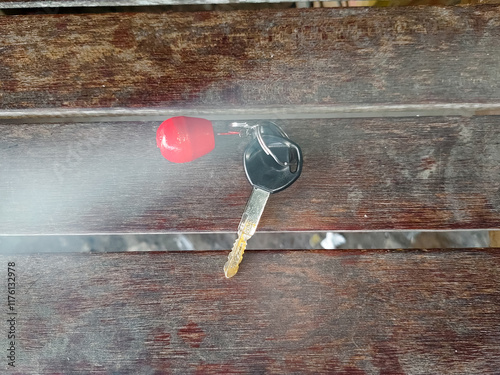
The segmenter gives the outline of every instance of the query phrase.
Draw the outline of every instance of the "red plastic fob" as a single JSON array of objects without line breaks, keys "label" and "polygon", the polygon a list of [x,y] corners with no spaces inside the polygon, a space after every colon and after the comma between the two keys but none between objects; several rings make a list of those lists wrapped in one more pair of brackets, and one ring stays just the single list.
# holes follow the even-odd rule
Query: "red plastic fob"
[{"label": "red plastic fob", "polygon": [[156,137],[157,145],[160,149],[163,156],[168,160],[175,163],[183,163],[192,161],[210,152],[214,149],[215,143],[213,128],[211,121],[200,118],[181,116],[166,119],[158,128]]}]

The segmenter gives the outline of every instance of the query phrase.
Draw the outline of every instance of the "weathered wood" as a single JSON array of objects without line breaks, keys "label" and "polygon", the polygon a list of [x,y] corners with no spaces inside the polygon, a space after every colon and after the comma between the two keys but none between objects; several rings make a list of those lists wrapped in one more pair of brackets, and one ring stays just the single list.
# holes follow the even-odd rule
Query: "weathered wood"
[{"label": "weathered wood", "polygon": [[[301,251],[297,252],[249,251],[236,278],[226,280],[221,272],[227,252],[109,254],[103,255],[0,256],[6,276],[8,262],[15,262],[16,284],[16,369],[6,373],[69,374],[208,374],[235,373],[389,374],[497,374],[500,367],[500,260],[498,251],[453,251],[424,252]],[[6,288],[1,288],[0,299],[6,301]],[[1,336],[2,347],[7,348],[6,335]],[[7,312],[6,302],[1,310]]]},{"label": "weathered wood", "polygon": [[477,104],[491,103],[497,110],[500,99],[500,13],[498,5],[460,8],[438,8],[336,9],[148,14],[110,14],[0,17],[0,104],[2,117],[16,109],[39,109],[92,108],[215,109],[231,111],[258,108],[275,113],[277,108],[307,107],[321,105],[329,109],[346,105]]},{"label": "weathered wood", "polygon": [[[242,166],[242,154],[248,140],[237,136],[217,136],[215,151],[191,163],[175,164],[164,160],[156,146],[155,134],[158,123],[118,123],[66,124],[0,125],[0,234],[128,233],[157,232],[235,231],[251,190]],[[271,197],[258,230],[267,231],[327,230],[478,229],[500,228],[500,116],[486,116],[471,118],[436,118],[300,120],[278,122],[300,146],[304,153],[304,173],[292,187]],[[215,132],[228,130],[229,122],[215,122]]]}]

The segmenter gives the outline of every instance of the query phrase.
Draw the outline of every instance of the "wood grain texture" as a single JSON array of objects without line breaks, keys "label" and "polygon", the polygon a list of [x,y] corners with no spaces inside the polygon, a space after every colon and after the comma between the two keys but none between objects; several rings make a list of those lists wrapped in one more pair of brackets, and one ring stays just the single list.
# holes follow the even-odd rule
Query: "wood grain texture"
[{"label": "wood grain texture", "polygon": [[[181,232],[235,232],[251,189],[243,171],[242,156],[248,140],[237,136],[217,136],[214,152],[190,163],[176,164],[164,160],[156,146],[155,136],[158,123],[118,123],[0,125],[0,234],[130,233]],[[296,183],[284,191],[271,196],[259,226],[262,231],[309,231],[388,230],[492,229],[500,226],[500,116],[470,118],[435,118],[300,120],[278,122],[305,153],[303,173]],[[216,132],[228,130],[229,122],[214,122]]]},{"label": "wood grain texture", "polygon": [[275,109],[280,106],[329,106],[383,104],[500,103],[500,13],[498,5],[459,8],[315,9],[156,14],[103,14],[0,17],[0,106],[2,110],[49,108],[56,110],[62,108],[195,108],[244,109],[248,107]]},{"label": "wood grain texture", "polygon": [[[101,255],[57,255],[0,257],[6,273],[7,261],[16,263],[17,352],[16,371],[5,373],[28,374],[244,374],[248,373],[293,374],[497,374],[500,367],[500,281],[500,260],[498,251],[453,251],[424,252],[294,251],[249,251],[239,273],[234,279],[226,280],[221,272],[227,252],[105,254]],[[6,302],[6,288],[1,288],[0,297]],[[6,334],[0,340],[5,348]]]}]

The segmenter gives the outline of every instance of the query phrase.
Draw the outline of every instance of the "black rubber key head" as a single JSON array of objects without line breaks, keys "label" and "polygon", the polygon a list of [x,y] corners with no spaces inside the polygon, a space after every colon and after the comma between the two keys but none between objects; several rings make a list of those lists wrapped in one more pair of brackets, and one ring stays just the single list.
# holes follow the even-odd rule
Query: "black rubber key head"
[{"label": "black rubber key head", "polygon": [[301,149],[298,145],[288,139],[273,135],[268,135],[264,134],[262,137],[265,143],[281,162],[286,162],[288,166],[282,166],[277,163],[271,155],[267,155],[259,143],[257,139],[253,139],[247,147],[244,153],[244,165],[246,174],[249,181],[253,186],[262,189],[271,193],[276,193],[286,188],[296,181],[301,174],[303,161]]}]

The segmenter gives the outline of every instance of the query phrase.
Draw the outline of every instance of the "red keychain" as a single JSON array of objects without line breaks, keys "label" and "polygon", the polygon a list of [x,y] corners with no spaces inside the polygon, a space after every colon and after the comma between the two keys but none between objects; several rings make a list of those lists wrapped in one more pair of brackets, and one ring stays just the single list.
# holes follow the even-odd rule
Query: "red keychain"
[{"label": "red keychain", "polygon": [[212,151],[215,146],[215,142],[213,128],[211,121],[200,118],[181,116],[166,119],[158,128],[156,137],[157,145],[160,149],[163,156],[168,160],[175,163],[183,163],[192,161]]}]

